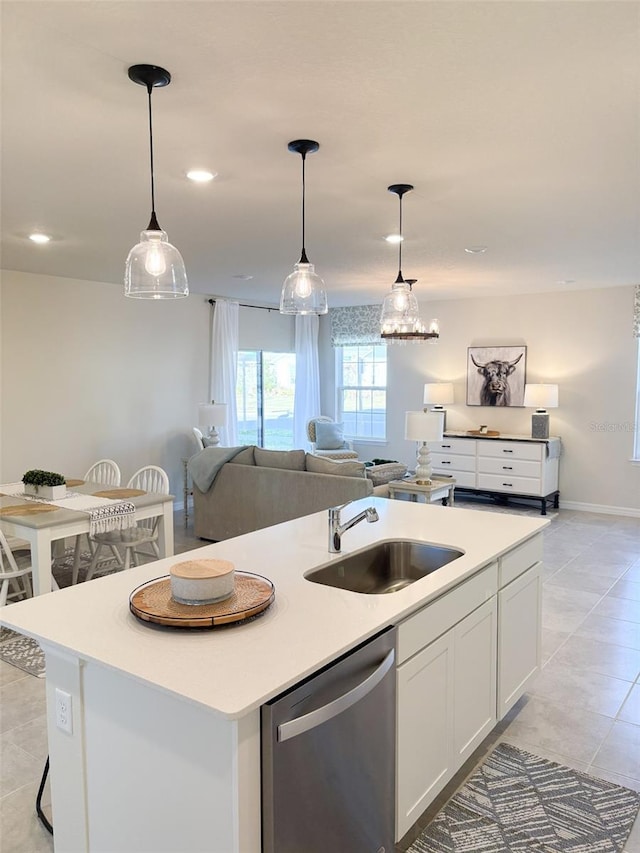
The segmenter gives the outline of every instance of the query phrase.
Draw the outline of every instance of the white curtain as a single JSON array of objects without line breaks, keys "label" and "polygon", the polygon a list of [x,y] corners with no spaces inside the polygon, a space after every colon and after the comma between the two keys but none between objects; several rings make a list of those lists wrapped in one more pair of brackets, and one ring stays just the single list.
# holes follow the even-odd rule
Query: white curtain
[{"label": "white curtain", "polygon": [[218,403],[227,403],[227,426],[219,429],[221,446],[237,446],[238,440],[236,394],[238,347],[239,339],[238,325],[239,313],[239,303],[216,299],[211,322],[211,399]]},{"label": "white curtain", "polygon": [[296,371],[294,401],[293,431],[294,435],[294,448],[311,449],[306,432],[306,424],[310,418],[320,415],[320,392],[318,346],[319,319],[317,315],[295,315],[295,339]]}]

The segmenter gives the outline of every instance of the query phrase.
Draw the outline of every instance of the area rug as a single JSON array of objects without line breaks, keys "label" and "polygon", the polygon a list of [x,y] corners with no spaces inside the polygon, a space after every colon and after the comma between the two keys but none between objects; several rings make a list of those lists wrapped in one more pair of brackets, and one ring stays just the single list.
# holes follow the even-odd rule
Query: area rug
[{"label": "area rug", "polygon": [[636,792],[571,769],[502,743],[493,752],[444,807],[410,847],[407,853],[540,853],[621,853],[640,807],[640,794]]},{"label": "area rug", "polygon": [[22,670],[36,677],[45,677],[45,659],[42,651],[35,640],[3,629],[2,642],[0,642],[0,659],[5,662]]}]

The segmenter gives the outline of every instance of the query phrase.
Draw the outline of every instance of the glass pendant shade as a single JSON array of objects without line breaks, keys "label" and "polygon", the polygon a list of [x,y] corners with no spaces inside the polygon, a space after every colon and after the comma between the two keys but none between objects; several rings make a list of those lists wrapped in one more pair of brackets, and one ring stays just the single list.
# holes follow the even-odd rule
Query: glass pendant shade
[{"label": "glass pendant shade", "polygon": [[166,232],[159,230],[146,230],[141,233],[141,240],[130,251],[126,261],[125,272],[125,295],[132,298],[155,299],[180,298],[187,296],[189,292],[184,262],[179,252],[168,240]]},{"label": "glass pendant shade", "polygon": [[397,282],[393,284],[391,291],[385,296],[382,307],[380,322],[382,335],[402,333],[407,334],[415,331],[420,321],[417,299],[406,282]]},{"label": "glass pendant shade", "polygon": [[299,262],[294,265],[294,271],[286,278],[282,288],[280,304],[280,312],[284,314],[326,314],[328,310],[327,295],[323,279],[314,271],[314,264]]}]

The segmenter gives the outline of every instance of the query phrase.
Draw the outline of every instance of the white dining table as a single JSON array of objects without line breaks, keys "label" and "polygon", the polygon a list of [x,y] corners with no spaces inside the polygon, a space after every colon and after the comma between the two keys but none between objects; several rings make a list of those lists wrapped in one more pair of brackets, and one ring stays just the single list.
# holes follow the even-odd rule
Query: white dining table
[{"label": "white dining table", "polygon": [[[57,589],[52,573],[52,542],[90,532],[90,518],[88,513],[61,508],[56,506],[55,510],[25,515],[2,512],[8,508],[32,504],[33,502],[15,495],[4,495],[0,484],[0,523],[5,534],[18,537],[29,542],[31,550],[33,593],[39,595],[50,592],[53,586]],[[159,517],[158,544],[161,558],[174,555],[173,512],[173,496],[151,492],[122,499],[134,504],[136,521]],[[88,481],[73,485],[73,491],[85,494],[93,494],[102,490],[113,490],[113,486]]]}]

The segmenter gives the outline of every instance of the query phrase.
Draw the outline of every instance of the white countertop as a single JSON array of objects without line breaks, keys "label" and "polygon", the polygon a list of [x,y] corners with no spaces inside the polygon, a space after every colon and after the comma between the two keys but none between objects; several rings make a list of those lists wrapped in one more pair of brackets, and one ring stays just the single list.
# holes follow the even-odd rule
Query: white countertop
[{"label": "white countertop", "polygon": [[[549,522],[541,518],[420,504],[369,497],[355,502],[343,511],[343,521],[369,505],[375,505],[381,518],[378,523],[359,523],[342,538],[342,554],[329,555],[326,511],[192,551],[1,608],[0,623],[82,659],[117,670],[129,677],[203,705],[229,718],[239,718],[383,628],[396,623],[506,551],[543,529]],[[264,575],[275,583],[276,599],[266,612],[248,623],[209,629],[178,629],[142,623],[130,613],[128,602],[131,591],[145,581],[168,574],[172,564],[195,557],[230,559],[238,569]],[[398,592],[385,595],[369,595],[340,590],[307,581],[303,573],[376,543],[396,537],[460,548],[464,556]]]}]

